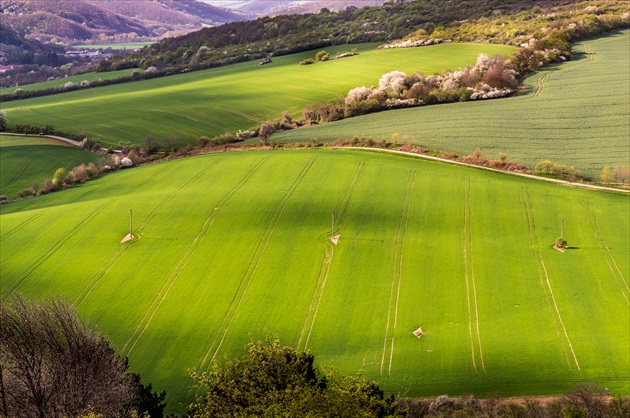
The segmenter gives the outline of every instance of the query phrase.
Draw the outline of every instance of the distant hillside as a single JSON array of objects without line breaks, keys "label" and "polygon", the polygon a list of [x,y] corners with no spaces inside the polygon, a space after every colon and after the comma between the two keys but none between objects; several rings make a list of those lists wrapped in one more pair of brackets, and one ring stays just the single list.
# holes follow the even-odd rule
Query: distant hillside
[{"label": "distant hillside", "polygon": [[[370,7],[383,5],[387,0],[310,0],[299,5],[273,12],[272,14],[289,14],[298,13],[302,14],[309,13],[316,13],[325,8],[331,11],[339,11],[351,7]],[[405,0],[398,0],[399,3],[403,3]]]},{"label": "distant hillside", "polygon": [[107,35],[113,35],[119,33],[134,33],[140,36],[148,36],[152,35],[151,31],[138,22],[129,18],[97,6],[87,1],[80,0],[66,1],[10,0],[2,2],[0,6],[0,11],[3,15],[3,22],[11,27],[24,37],[41,41],[57,43],[72,40],[88,40],[100,34]]},{"label": "distant hillside", "polygon": [[0,6],[4,24],[8,25],[23,37],[51,43],[68,43],[88,41],[137,40],[141,38],[156,38],[168,32],[192,31],[206,25],[213,25],[247,19],[246,15],[225,10],[194,0],[58,0],[54,1],[42,0],[3,0]]},{"label": "distant hillside", "polygon": [[0,62],[11,64],[20,61],[21,57],[29,55],[34,58],[37,55],[48,55],[63,52],[63,48],[52,45],[43,44],[35,40],[30,40],[26,39],[11,28],[0,22]]},{"label": "distant hillside", "polygon": [[172,25],[200,27],[204,24],[213,26],[224,23],[245,20],[254,16],[223,9],[195,0],[112,0],[86,0],[101,7],[135,19],[146,24],[157,23]]},{"label": "distant hillside", "polygon": [[98,70],[102,71],[154,66],[158,68],[173,67],[177,69],[201,69],[267,57],[350,43],[381,42],[401,38],[418,29],[423,29],[429,33],[440,25],[504,13],[508,14],[531,8],[537,5],[563,4],[572,2],[567,0],[531,0],[526,2],[519,0],[488,1],[482,0],[455,1],[431,0],[419,0],[403,2],[387,3],[377,7],[356,8],[352,6],[338,12],[330,12],[301,15],[284,15],[273,17],[265,17],[246,22],[236,22],[213,28],[207,28],[179,37],[166,39],[133,55],[122,58],[116,57],[104,63]]}]

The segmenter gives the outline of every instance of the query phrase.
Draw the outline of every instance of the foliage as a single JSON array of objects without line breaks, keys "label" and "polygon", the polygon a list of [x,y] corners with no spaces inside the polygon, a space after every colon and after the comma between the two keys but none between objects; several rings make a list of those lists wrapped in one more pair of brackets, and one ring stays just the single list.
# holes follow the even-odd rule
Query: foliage
[{"label": "foliage", "polygon": [[314,59],[308,58],[303,60],[298,64],[303,65],[310,65],[315,63]]},{"label": "foliage", "polygon": [[211,373],[192,377],[208,392],[197,399],[197,403],[190,406],[188,415],[194,417],[217,416],[309,416],[332,417],[389,417],[404,416],[392,398],[384,398],[383,393],[377,385],[359,377],[344,376],[334,371],[329,371],[324,375],[314,364],[314,356],[306,352],[299,352],[289,347],[283,347],[276,341],[257,341],[249,344],[247,353],[243,358],[229,361],[221,368],[216,366]]},{"label": "foliage", "polygon": [[135,387],[137,395],[136,401],[133,403],[134,410],[140,411],[140,416],[144,417],[146,413],[151,418],[162,418],[164,414],[164,410],[168,404],[165,402],[166,394],[165,390],[159,393],[154,391],[151,383],[145,386],[141,381],[140,375],[136,373],[130,372],[129,374]]},{"label": "foliage", "polygon": [[[176,38],[167,38],[128,57],[114,57],[98,66],[99,71],[117,70],[122,68],[155,66],[159,68],[171,68],[171,73],[186,68],[194,70],[260,59],[271,55],[278,56],[349,43],[383,42],[389,39],[398,39],[423,26],[432,26],[485,16],[490,17],[497,8],[494,4],[482,0],[447,2],[436,0],[403,2],[389,2],[380,7],[369,7],[359,8],[352,6],[341,11],[328,13],[283,15],[272,17],[264,17],[247,22],[236,22],[212,28],[207,28]],[[563,1],[536,0],[525,3],[517,0],[501,1],[501,9],[507,12],[524,10],[536,4],[559,4]]]},{"label": "foliage", "polygon": [[2,132],[6,130],[7,126],[6,112],[0,111],[0,132]]},{"label": "foliage", "polygon": [[136,397],[131,378],[126,372],[126,364],[117,357],[114,350],[106,339],[97,333],[94,327],[77,316],[73,308],[60,298],[54,298],[41,302],[31,302],[17,296],[0,306],[0,365],[0,377],[3,389],[1,406],[3,416],[30,416],[49,417],[76,416],[89,408],[108,416],[128,412]]},{"label": "foliage", "polygon": [[328,61],[330,58],[330,54],[324,50],[317,52],[316,56],[316,60],[319,61]]},{"label": "foliage", "polygon": [[[623,184],[612,179],[616,166],[620,167],[617,175],[621,179],[630,156],[627,144],[627,104],[629,100],[630,70],[626,52],[630,46],[630,31],[624,30],[572,45],[576,59],[524,78],[523,94],[497,100],[461,103],[390,111],[324,125],[312,126],[274,135],[270,140],[275,143],[309,142],[312,138],[328,144],[340,139],[349,140],[354,136],[368,136],[378,140],[389,138],[393,132],[408,135],[410,143],[430,149],[449,151],[464,155],[478,146],[488,155],[496,155],[500,152],[507,153],[512,161],[533,167],[542,160],[549,159],[568,168],[572,166],[586,177],[597,179],[605,165],[610,166],[610,182]],[[413,88],[409,90],[418,97],[429,94],[428,90],[420,91]],[[589,59],[584,46],[598,54],[596,60]],[[605,147],[598,138],[606,138]],[[626,177],[626,184],[630,184],[630,177]]]},{"label": "foliage", "polygon": [[580,417],[619,418],[624,417],[630,409],[630,396],[611,398],[606,395],[606,391],[594,383],[586,383],[571,389],[563,396],[559,396],[544,403],[534,397],[525,399],[525,405],[516,403],[512,400],[491,398],[483,400],[479,400],[472,396],[450,397],[446,395],[441,395],[436,398],[420,399],[402,398],[398,400],[400,406],[406,408],[408,418],[431,418],[462,417],[508,418]]},{"label": "foliage", "polygon": [[[334,60],[324,65],[313,65],[307,69],[296,65],[301,59],[314,56],[314,52],[275,58],[272,66],[261,67],[256,63],[242,63],[234,66],[184,74],[171,78],[161,78],[98,88],[91,87],[66,94],[28,99],[24,102],[3,102],[3,109],[12,124],[54,124],[56,131],[75,131],[79,141],[86,137],[99,141],[106,146],[117,146],[121,138],[119,132],[124,131],[126,140],[140,144],[147,134],[176,136],[187,143],[192,143],[200,136],[214,137],[229,132],[246,131],[286,110],[293,116],[297,116],[309,102],[323,102],[344,94],[358,83],[373,83],[382,74],[392,70],[413,71],[420,69],[427,73],[442,71],[447,67],[457,68],[473,62],[481,52],[489,55],[510,53],[514,48],[495,45],[453,45],[445,44],[432,49],[410,51],[376,50],[373,45],[358,46],[361,54],[351,59]],[[349,49],[345,46],[327,49],[331,54]],[[131,107],[134,113],[133,121],[128,118]],[[317,79],[317,83],[307,82],[309,78]]]},{"label": "foliage", "polygon": [[63,168],[58,168],[55,172],[52,179],[53,185],[54,188],[59,189],[65,182],[68,175],[67,171]]}]

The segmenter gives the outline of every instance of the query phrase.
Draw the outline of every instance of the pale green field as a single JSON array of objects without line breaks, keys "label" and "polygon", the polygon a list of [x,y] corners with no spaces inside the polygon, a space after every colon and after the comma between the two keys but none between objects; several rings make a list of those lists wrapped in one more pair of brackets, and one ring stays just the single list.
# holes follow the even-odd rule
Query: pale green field
[{"label": "pale green field", "polygon": [[[273,135],[272,142],[308,142],[312,140],[325,142],[361,136],[390,139],[395,132],[409,137],[411,142],[433,150],[450,151],[469,156],[476,147],[481,147],[483,157],[496,158],[500,151],[507,153],[510,160],[532,166],[545,159],[574,166],[587,176],[599,179],[599,174],[605,165],[630,165],[630,37],[630,30],[624,30],[574,45],[576,59],[531,75],[524,81],[529,93],[520,96],[494,100],[449,104],[383,112],[328,124],[304,128]],[[595,54],[590,57],[585,52],[586,48]]]},{"label": "pale green field", "polygon": [[25,188],[31,187],[35,181],[42,187],[44,179],[52,179],[54,172],[61,167],[69,170],[81,164],[96,161],[98,155],[68,145],[60,141],[37,136],[21,137],[0,135],[0,194],[12,199],[16,197],[17,192]]},{"label": "pale green field", "polygon": [[[134,69],[128,69],[126,70],[108,72],[93,72],[76,75],[69,77],[61,78],[54,80],[37,83],[22,85],[18,87],[0,89],[0,93],[6,92],[7,93],[12,93],[18,88],[25,90],[41,90],[49,88],[62,87],[66,82],[71,82],[78,84],[85,80],[91,82],[96,79],[112,79],[126,76],[130,76]],[[138,71],[143,72],[143,69],[138,69]],[[4,109],[7,104],[3,104]],[[31,123],[36,124],[33,120]]]},{"label": "pale green field", "polygon": [[129,42],[125,43],[121,43],[99,44],[94,44],[76,45],[72,47],[75,49],[103,49],[110,48],[116,50],[130,49],[131,50],[140,49],[146,46],[151,45],[156,42]]},{"label": "pale green field", "polygon": [[474,63],[479,54],[510,54],[515,48],[501,45],[467,44],[447,44],[402,50],[375,50],[376,44],[363,44],[326,48],[332,54],[355,47],[361,52],[358,56],[306,66],[297,65],[305,57],[314,57],[316,51],[272,58],[274,63],[262,66],[256,61],[173,76],[6,103],[3,108],[10,123],[50,124],[63,131],[84,133],[92,139],[115,146],[121,141],[141,143],[147,134],[152,133],[159,139],[169,135],[192,143],[201,135],[214,136],[256,126],[262,121],[279,118],[285,109],[297,117],[310,102],[323,102],[346,94],[350,89],[362,84],[376,84],[382,74],[395,70],[411,72],[422,70],[426,73],[440,72],[447,68],[458,68]]},{"label": "pale green field", "polygon": [[[100,327],[145,381],[168,393],[169,411],[178,411],[195,395],[187,370],[206,371],[213,362],[242,354],[246,343],[270,333],[278,335],[284,344],[314,352],[319,365],[333,365],[344,373],[358,372],[364,363],[367,378],[376,380],[389,393],[413,396],[474,394],[479,396],[557,394],[585,381],[595,381],[616,394],[630,395],[630,300],[629,196],[589,191],[411,158],[343,150],[318,150],[227,153],[195,157],[118,172],[67,190],[0,207],[0,269],[2,301],[18,292],[38,298],[59,292]],[[551,248],[563,220],[570,249],[562,253]],[[128,229],[129,208],[133,208],[135,233],[140,239],[120,245]],[[329,242],[332,212],[339,244]],[[425,333],[419,340],[411,333],[420,326]]]}]

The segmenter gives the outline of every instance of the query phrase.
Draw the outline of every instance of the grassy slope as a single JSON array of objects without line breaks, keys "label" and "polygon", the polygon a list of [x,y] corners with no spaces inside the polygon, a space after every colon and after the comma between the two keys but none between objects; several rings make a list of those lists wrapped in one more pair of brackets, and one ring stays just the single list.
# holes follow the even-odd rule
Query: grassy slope
[{"label": "grassy slope", "polygon": [[[50,124],[65,131],[79,131],[107,144],[116,145],[122,140],[140,143],[149,132],[159,136],[173,136],[191,142],[201,135],[215,136],[228,130],[233,131],[252,127],[269,118],[278,118],[284,110],[300,115],[304,107],[314,101],[323,102],[345,94],[356,85],[377,83],[381,74],[394,70],[435,72],[450,68],[462,67],[473,62],[479,54],[511,53],[514,48],[497,45],[465,44],[451,44],[404,50],[375,50],[375,44],[356,45],[360,52],[359,56],[307,66],[297,64],[306,57],[314,57],[315,51],[273,58],[273,64],[261,66],[255,61],[226,67],[156,79],[7,103],[3,108],[10,123],[25,123]],[[337,51],[350,50],[351,45],[326,49],[333,55]]]},{"label": "grassy slope", "polygon": [[55,140],[37,137],[17,137],[0,135],[0,194],[13,199],[18,191],[31,186],[35,181],[41,185],[45,179],[51,179],[55,171],[61,167],[69,169],[81,164],[95,161],[99,157],[95,154],[90,153]]},{"label": "grassy slope", "polygon": [[[30,297],[44,297],[52,291],[62,294],[99,325],[145,380],[168,392],[169,408],[180,410],[177,405],[191,399],[187,369],[206,370],[213,360],[240,354],[249,339],[276,332],[284,344],[313,351],[322,365],[333,364],[346,373],[356,372],[365,362],[367,378],[378,380],[387,391],[411,396],[466,393],[515,395],[558,393],[582,381],[597,381],[616,393],[630,394],[628,375],[630,247],[629,196],[580,190],[461,167],[396,156],[348,151],[315,150],[311,151],[248,152],[201,156],[119,172],[65,191],[0,207],[2,299],[17,289]],[[570,249],[563,254],[550,248],[563,220]],[[127,231],[129,207],[134,209],[134,229],[141,238],[130,244],[118,244]],[[331,212],[335,213],[339,245],[328,242]],[[420,325],[426,334],[419,340],[410,333]]]},{"label": "grassy slope", "polygon": [[[478,145],[486,157],[495,158],[499,152],[506,152],[510,160],[533,166],[538,162],[547,159],[574,166],[589,176],[597,177],[605,165],[630,165],[630,154],[628,130],[630,125],[630,60],[627,52],[630,47],[630,30],[625,30],[575,45],[576,60],[534,74],[524,81],[529,91],[525,95],[497,100],[451,104],[385,112],[283,133],[273,136],[272,141],[284,142],[333,141],[340,138],[349,139],[356,135],[389,139],[394,132],[408,135],[414,143],[433,149],[456,152],[468,156]],[[544,76],[544,88],[537,93],[538,79]],[[590,60],[586,49],[595,53]]]},{"label": "grassy slope", "polygon": [[98,44],[90,44],[74,45],[72,49],[103,49],[110,48],[115,50],[132,49],[140,49],[146,46],[149,46],[156,42],[130,42],[126,43],[120,43]]},{"label": "grassy slope", "polygon": [[[37,83],[22,85],[17,87],[1,89],[0,92],[12,93],[17,88],[25,90],[42,90],[44,89],[63,86],[66,82],[71,82],[78,84],[85,80],[92,82],[95,79],[108,79],[119,78],[125,76],[130,76],[133,71],[131,68],[126,70],[96,73],[98,72],[93,72],[76,75],[70,77]],[[35,120],[30,122],[36,124]],[[141,68],[139,71],[143,71]]]}]

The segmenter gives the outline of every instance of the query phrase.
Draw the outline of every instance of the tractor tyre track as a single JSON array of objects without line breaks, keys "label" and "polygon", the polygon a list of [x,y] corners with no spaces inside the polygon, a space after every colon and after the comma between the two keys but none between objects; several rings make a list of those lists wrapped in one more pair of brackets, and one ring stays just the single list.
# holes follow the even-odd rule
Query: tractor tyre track
[{"label": "tractor tyre track", "polygon": [[[380,368],[380,376],[382,376],[385,362],[385,357],[388,350],[388,340],[391,340],[388,368],[388,377],[391,372],[391,365],[393,360],[394,338],[397,316],[397,311],[399,299],[399,291],[402,278],[402,268],[404,248],[404,238],[407,226],[412,193],[415,180],[416,172],[410,170],[407,178],[399,220],[392,256],[393,260],[387,318]],[[392,316],[392,305],[395,311]],[[396,299],[394,303],[394,294],[396,294]],[[392,317],[395,318],[392,324]],[[392,330],[390,335],[390,326]]]},{"label": "tractor tyre track", "polygon": [[531,198],[528,190],[524,190],[524,197],[526,204],[526,208],[529,212],[529,216],[531,219],[531,237],[533,240],[533,251],[537,260],[544,274],[545,281],[558,321],[561,326],[565,338],[574,360],[576,366],[579,371],[581,369],[567,331],[561,316],[549,278],[549,275],[545,265],[537,234],[536,227]]},{"label": "tractor tyre track", "polygon": [[[629,294],[630,290],[623,274],[617,264],[608,246],[590,202],[583,201],[582,206],[586,213],[589,220],[589,224],[608,267],[610,270],[614,279],[613,280],[619,289],[627,304],[630,304]],[[614,264],[615,269],[612,268]]]},{"label": "tractor tyre track", "polygon": [[200,230],[195,237],[154,298],[138,324],[123,347],[120,353],[124,353],[128,346],[130,347],[126,354],[128,356],[149,326],[155,314],[168,294],[171,288],[185,267],[221,210],[227,202],[249,179],[254,172],[258,170],[269,157],[266,157],[257,163],[222,197],[217,205],[206,219]]},{"label": "tractor tyre track", "polygon": [[13,293],[35,270],[52,256],[79,230],[102,211],[108,204],[104,203],[89,214],[58,240],[42,255],[38,258],[2,293],[2,298],[5,298]]},{"label": "tractor tyre track", "polygon": [[[265,252],[267,246],[283,212],[291,197],[299,185],[306,176],[310,169],[313,165],[316,158],[311,158],[304,166],[292,184],[284,194],[278,203],[259,241],[247,267],[244,274],[241,278],[237,288],[214,336],[213,340],[196,371],[202,370],[207,362],[208,362],[207,369],[211,367],[222,345],[247,291]],[[186,400],[188,399],[192,390],[192,386],[190,386]],[[212,356],[209,363],[208,358],[212,352]]]}]

